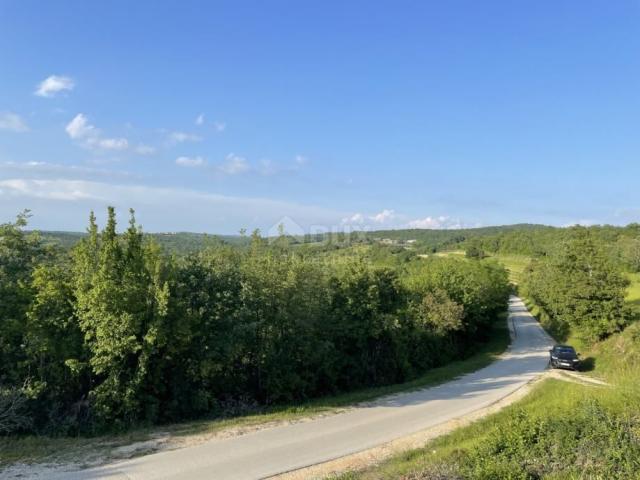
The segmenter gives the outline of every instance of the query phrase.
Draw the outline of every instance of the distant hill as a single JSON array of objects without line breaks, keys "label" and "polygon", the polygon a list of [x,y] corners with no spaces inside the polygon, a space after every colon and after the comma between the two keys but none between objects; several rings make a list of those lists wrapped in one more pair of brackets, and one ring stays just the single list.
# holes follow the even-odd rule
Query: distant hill
[{"label": "distant hill", "polygon": [[[237,235],[212,235],[199,233],[183,232],[169,233],[145,233],[145,236],[152,238],[168,252],[180,254],[185,254],[197,251],[203,248],[208,242],[222,242],[234,245],[242,245],[248,243],[248,239]],[[88,234],[81,232],[47,231],[41,231],[42,238],[46,243],[57,244],[66,249],[73,247],[81,239]]]},{"label": "distant hill", "polygon": [[[550,232],[558,229],[554,227],[531,224],[517,224],[513,225],[497,226],[476,228],[439,230],[435,229],[409,229],[362,231],[348,233],[330,233],[291,238],[293,244],[323,243],[329,241],[340,244],[365,243],[383,243],[412,244],[423,250],[437,251],[457,248],[466,241],[472,238],[483,238],[507,234],[513,232]],[[154,239],[169,252],[183,254],[200,250],[209,242],[222,242],[233,245],[246,245],[250,240],[239,235],[221,235],[186,232],[168,232],[166,233],[146,233],[145,235]],[[87,234],[83,232],[49,231],[40,231],[45,242],[59,245],[64,248],[70,248]]]},{"label": "distant hill", "polygon": [[481,237],[488,237],[513,232],[529,232],[533,231],[548,232],[556,230],[558,228],[543,225],[529,224],[513,224],[515,225],[494,226],[463,229],[449,229],[445,230],[423,229],[383,230],[366,232],[367,237],[378,241],[386,239],[404,242],[415,240],[416,244],[428,249],[439,250],[452,249],[470,239]]},{"label": "distant hill", "polygon": [[560,230],[556,227],[532,224],[516,224],[512,225],[496,226],[462,229],[398,229],[392,230],[358,231],[347,234],[343,233],[332,233],[312,235],[308,235],[303,238],[297,238],[298,242],[310,244],[330,241],[337,244],[348,243],[376,243],[386,245],[393,245],[410,246],[421,251],[436,251],[457,249],[465,246],[465,243],[474,238],[487,239],[507,236],[511,235],[531,237],[546,236]]},{"label": "distant hill", "polygon": [[[357,244],[379,245],[412,250],[416,253],[428,253],[440,251],[465,249],[471,241],[487,252],[500,253],[518,253],[530,255],[544,254],[560,242],[566,232],[564,228],[533,224],[515,224],[509,225],[462,229],[441,230],[431,229],[410,229],[363,231],[347,233],[339,232],[300,236],[288,236],[289,245],[302,246],[314,249],[331,250]],[[197,251],[209,244],[219,242],[239,246],[249,244],[250,238],[237,235],[219,235],[184,232],[146,233],[170,253],[185,254]],[[606,243],[614,244],[621,235],[631,238],[640,238],[640,225],[632,224],[625,227],[619,227],[606,225],[589,227],[592,232]],[[55,243],[65,248],[69,248],[76,244],[86,233],[75,232],[44,231],[40,232],[46,242]]]}]

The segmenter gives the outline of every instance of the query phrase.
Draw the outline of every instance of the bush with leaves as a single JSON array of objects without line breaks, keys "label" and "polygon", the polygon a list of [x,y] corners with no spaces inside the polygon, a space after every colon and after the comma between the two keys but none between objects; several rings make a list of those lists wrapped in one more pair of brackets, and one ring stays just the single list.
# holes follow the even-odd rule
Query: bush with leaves
[{"label": "bush with leaves", "polygon": [[27,406],[28,399],[23,388],[15,387],[5,387],[0,384],[0,434],[7,434],[24,431],[28,430],[32,425],[32,420],[28,413]]}]

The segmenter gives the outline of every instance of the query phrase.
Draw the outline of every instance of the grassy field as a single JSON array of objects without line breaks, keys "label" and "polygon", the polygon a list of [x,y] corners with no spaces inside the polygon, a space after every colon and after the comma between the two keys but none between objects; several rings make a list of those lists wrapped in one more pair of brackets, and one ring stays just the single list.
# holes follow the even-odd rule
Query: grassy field
[{"label": "grassy field", "polygon": [[[606,380],[611,387],[587,386],[550,379],[540,382],[525,399],[493,415],[432,442],[424,448],[406,452],[368,470],[348,473],[340,477],[341,480],[371,480],[394,479],[414,480],[439,479],[580,479],[584,478],[603,479],[640,479],[640,327],[640,323],[635,323],[622,332],[584,352],[583,356],[593,358],[593,370],[590,374]],[[640,303],[640,275],[633,275],[627,298],[630,306],[635,307]],[[511,260],[514,269],[523,262]]]},{"label": "grassy field", "polygon": [[297,405],[272,407],[255,413],[223,419],[204,420],[150,429],[138,429],[122,435],[114,435],[91,438],[54,438],[43,436],[9,437],[0,437],[0,468],[14,462],[64,462],[77,457],[82,453],[92,450],[97,454],[109,456],[109,451],[121,446],[154,438],[160,432],[176,436],[184,436],[211,433],[227,429],[239,429],[252,427],[273,422],[293,421],[306,417],[330,413],[361,402],[374,400],[379,397],[400,392],[413,390],[438,384],[484,367],[494,361],[509,345],[509,335],[505,317],[496,320],[491,341],[485,344],[472,356],[464,360],[453,362],[443,367],[432,369],[424,375],[410,382],[361,390],[323,398]]},{"label": "grassy field", "polygon": [[520,255],[494,254],[495,255],[488,257],[496,260],[503,264],[509,273],[509,277],[511,282],[517,285],[521,281],[522,275],[525,269],[529,264],[531,260],[529,256]]}]

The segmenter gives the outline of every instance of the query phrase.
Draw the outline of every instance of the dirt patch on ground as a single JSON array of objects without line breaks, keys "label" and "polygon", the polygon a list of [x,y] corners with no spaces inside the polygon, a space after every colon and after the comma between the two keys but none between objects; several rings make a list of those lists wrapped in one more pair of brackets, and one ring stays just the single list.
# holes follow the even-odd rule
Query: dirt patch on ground
[{"label": "dirt patch on ground", "polygon": [[96,441],[88,440],[84,448],[77,448],[67,449],[49,457],[43,461],[30,463],[21,462],[13,463],[5,467],[0,467],[0,478],[10,480],[25,479],[44,480],[53,476],[98,466],[111,462],[154,453],[168,447],[170,439],[168,432],[159,432],[150,435],[147,440],[126,443],[111,441]]},{"label": "dirt patch on ground", "polygon": [[611,385],[599,379],[581,374],[577,372],[564,370],[548,370],[545,374],[545,378],[554,378],[560,380],[587,386],[610,387]]}]

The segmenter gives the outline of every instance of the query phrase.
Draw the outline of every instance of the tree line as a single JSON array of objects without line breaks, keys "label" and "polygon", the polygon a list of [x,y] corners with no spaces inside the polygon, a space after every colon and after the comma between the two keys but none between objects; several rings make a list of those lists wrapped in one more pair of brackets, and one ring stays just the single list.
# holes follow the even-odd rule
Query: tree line
[{"label": "tree line", "polygon": [[290,247],[285,236],[270,243],[255,232],[243,247],[214,242],[197,252],[182,256],[167,254],[138,227],[132,210],[127,230],[117,233],[115,209],[109,207],[107,223],[100,230],[92,213],[86,235],[69,251],[45,243],[36,232],[26,232],[27,214],[20,214],[16,222],[0,225],[0,433],[27,432],[66,434],[88,433],[235,412],[251,406],[298,402],[323,395],[408,380],[436,366],[467,356],[488,336],[497,317],[505,311],[509,290],[506,271],[496,263],[437,258],[393,264],[377,263],[361,255],[319,253]]}]

